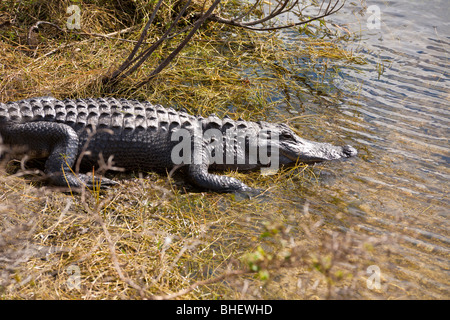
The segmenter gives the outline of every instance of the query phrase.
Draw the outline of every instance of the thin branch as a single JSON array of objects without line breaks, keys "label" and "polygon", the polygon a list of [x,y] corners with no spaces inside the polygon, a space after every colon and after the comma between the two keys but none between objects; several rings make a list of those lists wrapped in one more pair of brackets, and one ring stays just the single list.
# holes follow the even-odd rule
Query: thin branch
[{"label": "thin branch", "polygon": [[[93,38],[89,38],[78,42],[66,43],[65,43],[58,47],[38,57],[26,66],[30,66],[30,65],[35,63],[46,57],[51,55],[61,50],[69,47],[78,46],[81,44],[83,44],[93,40]],[[132,40],[125,39],[119,38],[115,38],[114,36],[123,34],[128,32],[135,28],[134,27],[130,27],[130,28],[123,29],[118,31],[107,34],[99,34],[95,33],[91,34],[91,33],[76,32],[72,31],[72,33],[80,34],[83,35],[87,35],[95,37],[100,37],[117,40],[126,41],[134,41]]]},{"label": "thin branch", "polygon": [[[123,69],[120,73],[121,68],[114,72],[112,76],[107,80],[109,81],[118,82],[131,74],[140,67],[151,54],[166,40],[172,38],[175,34],[171,34],[172,30],[178,22],[187,9],[192,0],[189,0],[184,7],[179,13],[173,22],[160,39],[153,43],[150,47],[146,49],[142,52],[136,57],[127,63],[127,65],[123,64],[122,63]],[[142,42],[135,45],[133,50],[138,49]],[[125,70],[134,64],[135,65],[125,72]],[[142,40],[142,34],[141,37]]]},{"label": "thin branch", "polygon": [[[340,10],[344,5],[345,1],[337,8],[336,8],[340,2],[340,0],[336,1],[332,7],[331,5],[332,1],[329,2],[328,5],[323,14],[320,14],[321,8],[319,11],[319,15],[314,17],[307,20],[301,21],[294,23],[284,25],[269,27],[254,27],[254,25],[262,23],[275,18],[277,16],[288,12],[299,2],[297,1],[291,6],[287,10],[282,10],[287,7],[288,1],[286,0],[283,6],[275,11],[271,12],[267,17],[253,21],[244,23],[238,22],[234,19],[225,19],[217,15],[212,15],[209,20],[216,22],[247,29],[255,31],[270,31],[283,29],[306,24],[316,20],[318,20],[333,14]],[[322,4],[326,1],[323,1],[322,3]]]},{"label": "thin branch", "polygon": [[256,31],[267,31],[283,29],[306,24],[323,18],[333,14],[341,9],[345,5],[345,0],[329,0],[324,10],[325,0],[321,2],[316,16],[299,22],[280,25],[265,25],[281,15],[293,11],[297,5],[299,10],[294,13],[301,17],[301,11],[308,7],[300,8],[300,1],[278,0],[274,8],[270,10],[268,14],[255,20],[243,22],[242,19],[246,18],[255,12],[258,6],[262,6],[262,0],[257,0],[245,11],[234,18],[227,19],[213,13],[221,1],[215,0],[205,13],[198,13],[193,16],[195,22],[179,31],[173,32],[174,29],[192,1],[188,1],[162,36],[149,47],[141,50],[140,54],[137,54],[141,47],[148,32],[150,25],[154,18],[163,0],[159,0],[149,20],[144,28],[138,41],[130,54],[124,62],[114,71],[109,76],[105,76],[103,80],[103,84],[115,85],[136,71],[154,52],[158,48],[166,41],[175,37],[189,30],[189,32],[173,51],[163,60],[159,64],[146,78],[135,85],[133,89],[137,89],[155,78],[164,68],[168,66],[179,53],[188,43],[200,27],[208,20],[215,22]]},{"label": "thin branch", "polygon": [[100,209],[107,200],[106,199],[96,204],[95,208],[91,209],[87,203],[84,198],[85,197],[84,188],[83,190],[82,199],[82,203],[86,211],[91,214],[94,218],[100,225],[102,229],[107,242],[108,248],[110,253],[111,261],[121,281],[125,283],[129,286],[135,289],[139,294],[141,298],[145,298],[146,294],[144,288],[139,285],[130,278],[126,276],[122,269],[118,258],[116,253],[115,244],[109,231],[107,226],[100,213]]},{"label": "thin branch", "polygon": [[168,57],[161,62],[149,75],[146,79],[140,82],[136,86],[137,89],[151,80],[165,68],[178,54],[191,39],[196,32],[200,27],[212,14],[215,9],[222,0],[215,0],[213,4],[209,8],[205,14],[204,14],[195,22],[193,27],[189,33],[181,43],[170,53]]},{"label": "thin branch", "polygon": [[254,11],[259,4],[260,4],[261,0],[257,0],[247,11],[237,17],[231,20],[236,21],[242,20],[242,19],[250,14]]},{"label": "thin branch", "polygon": [[[252,26],[258,24],[260,24],[274,18],[275,17],[281,14],[286,6],[289,4],[289,0],[285,0],[281,6],[280,8],[280,3],[278,3],[277,7],[267,16],[263,18],[256,20],[244,23],[241,24],[244,26]],[[295,2],[297,3],[299,1],[298,0]]]},{"label": "thin branch", "polygon": [[[142,298],[146,296],[143,288],[136,283],[130,278],[125,275],[120,265],[119,260],[115,251],[115,245],[110,234],[106,225],[102,218],[98,212],[93,210],[88,210],[93,214],[97,221],[101,226],[106,239],[108,244],[108,248],[110,252],[111,260],[118,275],[121,280],[137,291]],[[86,204],[84,208],[89,208]]]},{"label": "thin branch", "polygon": [[136,40],[132,40],[128,39],[114,37],[117,35],[120,35],[124,33],[126,33],[134,29],[134,27],[131,27],[124,29],[114,32],[107,34],[92,33],[86,32],[79,32],[73,31],[71,32],[80,35],[84,35],[93,37],[97,37],[109,39],[135,43],[137,42]]},{"label": "thin branch", "polygon": [[148,30],[156,16],[157,11],[158,11],[161,4],[162,4],[163,0],[159,0],[156,6],[153,11],[151,16],[149,20],[145,26],[138,41],[131,52],[127,58],[117,70],[113,72],[109,78],[110,79],[114,79],[129,67],[131,61],[134,57],[142,44],[147,35]]},{"label": "thin branch", "polygon": [[64,30],[57,25],[53,23],[46,21],[39,21],[34,24],[34,25],[30,27],[27,35],[27,39],[29,40],[33,31],[38,31],[41,24],[44,24],[49,25],[57,29],[61,32],[65,32],[65,30]]}]

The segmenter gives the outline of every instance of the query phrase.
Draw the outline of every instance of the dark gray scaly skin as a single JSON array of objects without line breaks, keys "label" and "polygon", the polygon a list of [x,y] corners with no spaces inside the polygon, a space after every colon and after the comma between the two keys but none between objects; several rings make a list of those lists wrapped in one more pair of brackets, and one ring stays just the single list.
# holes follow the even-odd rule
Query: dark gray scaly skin
[{"label": "dark gray scaly skin", "polygon": [[[279,137],[278,140],[267,142],[279,150],[279,165],[290,165],[299,162],[310,163],[352,157],[358,153],[352,146],[337,147],[330,144],[308,141],[299,137],[287,125],[262,122],[236,121],[227,117],[221,119],[214,115],[205,118],[192,116],[185,112],[133,100],[109,98],[70,99],[58,100],[52,97],[38,97],[14,102],[0,103],[0,135],[4,144],[14,146],[26,146],[31,154],[37,157],[46,157],[45,170],[54,185],[80,188],[85,186],[93,187],[92,177],[84,174],[73,175],[72,170],[82,149],[87,144],[90,154],[82,156],[81,167],[88,168],[97,164],[100,154],[106,159],[113,155],[114,165],[132,171],[169,170],[176,166],[172,160],[172,150],[180,141],[171,141],[172,134],[181,129],[185,129],[192,134],[196,128],[202,133],[209,129],[217,129],[224,134],[229,132],[243,130],[257,134],[264,130],[268,130]],[[249,170],[264,166],[259,160],[255,163],[248,162],[248,140],[246,140],[247,148],[234,147],[233,163],[221,164],[211,161],[211,142],[192,139],[192,147],[196,146],[202,161],[185,165],[188,178],[200,188],[221,192],[249,191],[253,190],[236,178],[209,173],[208,169],[221,170],[226,169]],[[108,186],[117,184],[110,179],[100,178],[101,186]],[[247,159],[245,164],[237,164],[238,154]],[[89,131],[96,134],[89,136]]]}]

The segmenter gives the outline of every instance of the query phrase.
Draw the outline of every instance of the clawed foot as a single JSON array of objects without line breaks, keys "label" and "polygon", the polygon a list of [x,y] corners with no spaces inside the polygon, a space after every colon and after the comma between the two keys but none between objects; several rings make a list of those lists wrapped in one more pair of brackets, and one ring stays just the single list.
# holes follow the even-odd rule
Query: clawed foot
[{"label": "clawed foot", "polygon": [[86,187],[90,189],[105,189],[112,186],[120,184],[112,180],[104,177],[98,177],[90,175],[82,174],[76,174],[78,175],[70,174],[63,175],[59,174],[50,175],[50,180],[54,185],[64,187],[68,187],[78,189]]},{"label": "clawed foot", "polygon": [[[87,188],[91,189],[97,188],[104,189],[120,184],[119,183],[107,178],[103,177],[94,177],[86,175],[82,176],[86,176],[81,179]],[[79,175],[78,174],[78,178],[81,178],[82,175]]]}]

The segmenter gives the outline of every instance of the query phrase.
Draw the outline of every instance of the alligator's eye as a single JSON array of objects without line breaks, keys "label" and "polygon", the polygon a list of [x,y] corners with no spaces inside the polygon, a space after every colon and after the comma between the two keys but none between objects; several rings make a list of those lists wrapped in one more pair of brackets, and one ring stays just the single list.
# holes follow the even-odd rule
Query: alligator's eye
[{"label": "alligator's eye", "polygon": [[292,134],[287,132],[283,132],[282,134],[281,132],[281,138],[285,140],[295,140],[295,139]]}]

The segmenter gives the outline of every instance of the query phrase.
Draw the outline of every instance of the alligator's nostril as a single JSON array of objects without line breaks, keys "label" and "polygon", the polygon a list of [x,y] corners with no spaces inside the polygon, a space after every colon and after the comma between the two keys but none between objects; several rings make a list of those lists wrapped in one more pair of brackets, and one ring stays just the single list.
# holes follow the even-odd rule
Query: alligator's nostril
[{"label": "alligator's nostril", "polygon": [[343,146],[343,153],[344,153],[346,157],[351,157],[356,156],[358,152],[357,151],[356,149],[349,145],[345,145],[347,146]]}]

